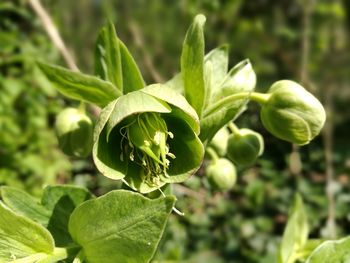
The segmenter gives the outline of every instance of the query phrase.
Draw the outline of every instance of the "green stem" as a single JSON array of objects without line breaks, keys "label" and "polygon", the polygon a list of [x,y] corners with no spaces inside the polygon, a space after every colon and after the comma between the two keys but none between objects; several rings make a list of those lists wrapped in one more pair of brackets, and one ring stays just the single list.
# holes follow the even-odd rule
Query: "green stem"
[{"label": "green stem", "polygon": [[81,263],[83,262],[85,258],[85,254],[84,254],[83,250],[80,250],[76,257],[74,259],[72,263]]},{"label": "green stem", "polygon": [[270,96],[270,94],[267,94],[255,92],[241,92],[226,97],[213,104],[212,106],[205,110],[203,117],[204,116],[205,117],[213,113],[227,104],[230,104],[238,100],[246,99],[249,100],[249,99],[259,103],[260,104],[265,104],[268,99]]},{"label": "green stem", "polygon": [[81,112],[83,114],[87,113],[86,112],[86,103],[82,101],[81,101],[78,108],[79,112]]},{"label": "green stem", "polygon": [[240,134],[240,130],[239,129],[233,122],[229,122],[228,127],[234,135],[238,135]]},{"label": "green stem", "polygon": [[207,153],[214,162],[216,162],[219,158],[219,157],[213,148],[209,147],[207,147],[206,150]]},{"label": "green stem", "polygon": [[[184,216],[185,214],[179,210],[174,206],[173,205],[172,211],[173,211],[177,214],[181,216]],[[166,196],[162,190],[160,189],[162,188],[158,188],[158,189],[163,197],[167,197]],[[75,263],[74,261],[73,263]]]},{"label": "green stem", "polygon": [[262,105],[265,104],[271,95],[272,94],[261,93],[255,92],[250,93],[250,97],[249,95],[250,100],[254,101]]}]

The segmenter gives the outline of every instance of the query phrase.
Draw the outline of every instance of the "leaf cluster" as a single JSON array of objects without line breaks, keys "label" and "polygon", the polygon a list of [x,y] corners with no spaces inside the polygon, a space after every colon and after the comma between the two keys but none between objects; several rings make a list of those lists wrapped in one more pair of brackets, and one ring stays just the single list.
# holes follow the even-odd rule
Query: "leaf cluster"
[{"label": "leaf cluster", "polygon": [[0,210],[0,236],[1,240],[0,251],[0,262],[24,262],[28,263],[53,262],[149,262],[154,253],[165,226],[167,219],[175,201],[175,197],[170,196],[153,200],[148,199],[139,194],[124,190],[112,191],[102,197],[96,198],[86,189],[72,186],[50,186],[44,189],[42,197],[39,202],[31,196],[24,192],[15,188],[4,186],[0,188],[1,193]]}]

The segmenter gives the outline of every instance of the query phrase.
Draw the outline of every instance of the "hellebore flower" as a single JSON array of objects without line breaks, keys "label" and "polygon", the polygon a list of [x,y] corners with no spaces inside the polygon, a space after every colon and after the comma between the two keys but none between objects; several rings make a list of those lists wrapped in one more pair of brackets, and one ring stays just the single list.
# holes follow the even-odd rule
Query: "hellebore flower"
[{"label": "hellebore flower", "polygon": [[214,160],[207,166],[206,171],[206,175],[210,184],[215,190],[224,191],[231,189],[234,185],[236,181],[237,177],[236,169],[234,165],[228,159],[224,158],[221,158]]},{"label": "hellebore flower", "polygon": [[199,120],[195,111],[188,103],[185,98],[165,85],[159,84],[154,84],[137,91],[131,92],[118,98],[104,108],[96,125],[94,136],[93,158],[98,169],[103,175],[112,179],[122,179],[129,187],[142,193],[147,193],[157,189],[167,183],[181,182],[185,180],[199,168],[204,154],[203,146],[198,137],[199,131]]},{"label": "hellebore flower", "polygon": [[219,130],[210,141],[209,146],[213,148],[219,156],[224,156],[226,155],[228,139],[230,134],[225,125],[224,127]]},{"label": "hellebore flower", "polygon": [[262,136],[258,133],[250,129],[242,128],[235,133],[231,134],[228,140],[227,147],[227,156],[235,163],[241,165],[247,166],[253,164],[259,156],[263,153],[264,149],[264,141]]},{"label": "hellebore flower", "polygon": [[326,120],[326,113],[321,103],[310,93],[297,83],[289,80],[282,80],[274,83],[271,87],[268,92],[266,101],[262,105],[262,109],[260,114],[262,122],[266,129],[278,138],[300,145],[308,144],[313,138],[319,134]]},{"label": "hellebore flower", "polygon": [[93,143],[93,123],[90,118],[86,115],[84,111],[74,108],[66,108],[58,114],[55,124],[55,129],[59,144],[64,153],[71,156],[82,157],[86,157],[91,151]]}]

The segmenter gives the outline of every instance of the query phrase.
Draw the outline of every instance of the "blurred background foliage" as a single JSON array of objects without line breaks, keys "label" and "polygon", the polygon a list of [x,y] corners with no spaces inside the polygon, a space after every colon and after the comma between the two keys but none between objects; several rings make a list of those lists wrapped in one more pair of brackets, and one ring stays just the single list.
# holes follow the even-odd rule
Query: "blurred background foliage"
[{"label": "blurred background foliage", "polygon": [[[232,0],[151,0],[108,1],[98,0],[41,0],[42,3],[51,15],[65,42],[71,51],[80,70],[93,74],[93,61],[94,43],[100,27],[110,18],[115,22],[118,35],[128,47],[138,63],[147,83],[162,82],[169,79],[178,71],[182,44],[187,29],[193,17],[199,12],[208,16],[205,28],[206,52],[224,43],[230,44],[230,67],[246,57],[250,59],[258,77],[257,90],[265,92],[273,82],[280,79],[292,79],[301,83],[321,100],[327,109],[328,119],[323,133],[310,144],[299,149],[274,138],[263,129],[259,120],[258,106],[251,102],[248,109],[236,122],[239,127],[250,127],[263,134],[266,142],[265,153],[253,167],[238,167],[239,177],[236,186],[228,193],[217,193],[212,191],[201,170],[183,185],[175,185],[173,190],[178,198],[177,208],[186,213],[184,217],[172,215],[154,262],[275,262],[276,253],[287,217],[293,194],[297,191],[301,193],[307,205],[312,238],[320,237],[325,238],[350,235],[350,142],[349,138],[350,122],[350,55],[349,51],[350,11],[350,0],[258,0],[254,1]],[[36,195],[40,195],[43,185],[57,183],[71,183],[86,186],[98,195],[121,186],[98,175],[91,161],[68,158],[59,149],[52,127],[57,113],[65,107],[78,104],[64,99],[50,85],[35,66],[35,58],[66,66],[60,55],[46,34],[40,21],[25,0],[2,0],[0,4],[0,183],[22,188]],[[330,222],[335,218],[336,229],[332,229]]]}]

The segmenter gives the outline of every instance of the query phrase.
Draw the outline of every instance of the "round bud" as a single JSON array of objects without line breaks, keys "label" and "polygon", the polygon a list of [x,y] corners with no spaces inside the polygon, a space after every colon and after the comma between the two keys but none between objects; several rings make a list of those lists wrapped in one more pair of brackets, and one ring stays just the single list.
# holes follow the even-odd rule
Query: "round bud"
[{"label": "round bud", "polygon": [[209,145],[210,146],[214,149],[219,156],[224,156],[226,155],[226,151],[228,139],[230,134],[226,127],[223,127],[217,132],[210,142]]},{"label": "round bud", "polygon": [[274,83],[268,92],[270,95],[266,102],[263,104],[261,112],[261,120],[266,129],[278,138],[300,145],[308,144],[313,138],[319,134],[326,120],[326,113],[321,103],[310,93],[297,83],[287,80],[283,80]]},{"label": "round bud", "polygon": [[259,156],[263,153],[264,149],[264,141],[262,136],[258,133],[252,130],[243,128],[239,130],[239,133],[231,134],[228,140],[227,151],[227,156],[235,163],[239,165],[248,166],[253,164]]},{"label": "round bud", "polygon": [[72,156],[81,157],[85,157],[91,152],[93,141],[93,124],[90,118],[84,113],[77,109],[73,108],[67,108],[58,114],[56,119],[55,128],[58,139],[59,145],[65,154]]},{"label": "round bud", "polygon": [[214,160],[207,166],[206,171],[206,175],[210,184],[213,188],[217,190],[224,191],[231,189],[234,185],[235,184],[237,175],[236,174],[236,169],[234,165],[227,159],[223,158],[219,158],[221,159]]}]

